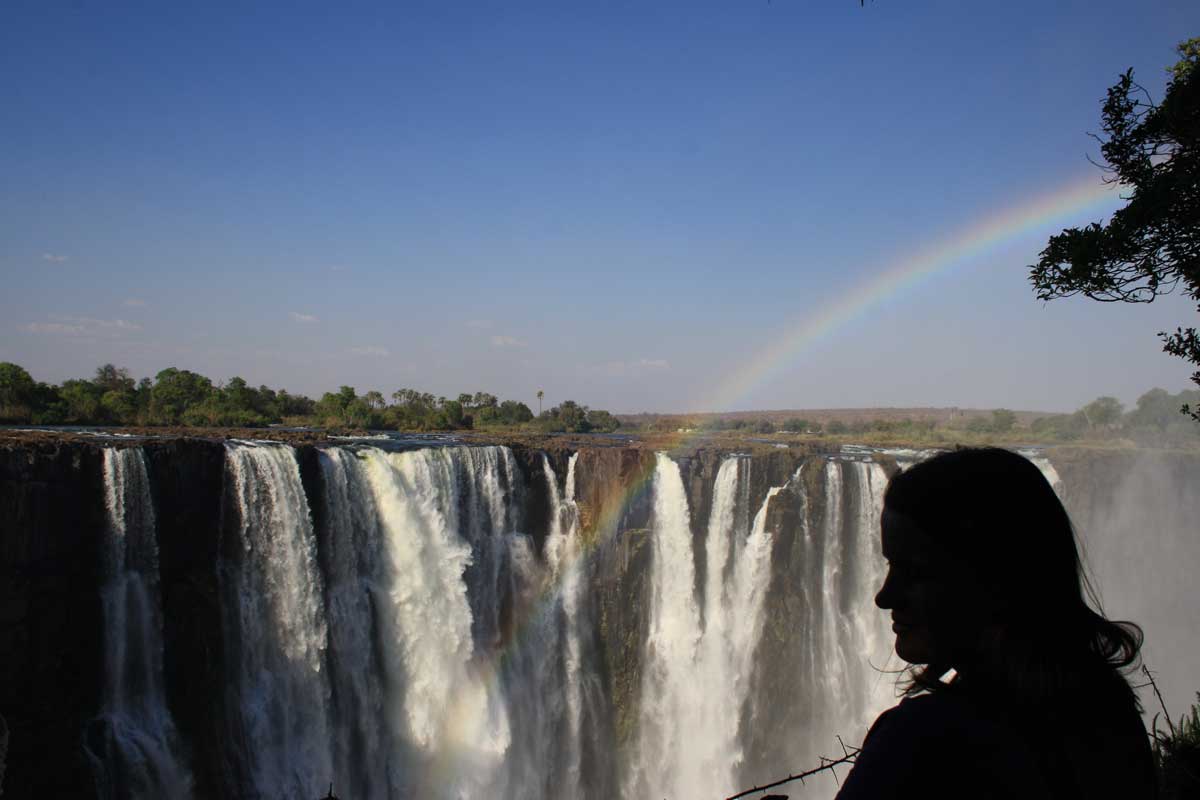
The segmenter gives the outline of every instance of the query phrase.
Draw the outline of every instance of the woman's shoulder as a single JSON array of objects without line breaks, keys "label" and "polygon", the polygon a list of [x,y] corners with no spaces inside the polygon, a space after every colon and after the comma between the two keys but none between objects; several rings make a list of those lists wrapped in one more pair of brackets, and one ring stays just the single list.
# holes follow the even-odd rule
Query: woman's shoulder
[{"label": "woman's shoulder", "polygon": [[[925,693],[904,698],[899,704],[880,714],[868,733],[866,741],[881,735],[892,736],[908,736],[916,734],[943,734],[965,725],[978,725],[981,715],[979,708],[960,692],[947,690],[934,693]],[[928,736],[922,736],[921,741],[927,740]]]},{"label": "woman's shoulder", "polygon": [[1042,784],[1033,757],[1019,733],[963,693],[949,690],[909,697],[876,718],[838,800],[916,796],[917,792],[929,798],[970,796],[979,798],[1020,796],[1037,798]]}]

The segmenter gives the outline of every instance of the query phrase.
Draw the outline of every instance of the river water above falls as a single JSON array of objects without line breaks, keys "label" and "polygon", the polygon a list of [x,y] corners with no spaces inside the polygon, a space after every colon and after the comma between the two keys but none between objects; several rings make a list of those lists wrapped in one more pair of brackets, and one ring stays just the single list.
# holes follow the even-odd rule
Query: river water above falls
[{"label": "river water above falls", "polygon": [[[717,797],[809,767],[861,739],[876,714],[896,701],[896,661],[886,617],[872,603],[884,572],[876,526],[893,457],[865,452],[824,456],[711,453],[678,458],[617,447],[566,453],[452,445],[392,452],[362,443],[316,448],[257,442],[226,442],[220,457],[220,477],[208,491],[213,558],[199,560],[174,530],[204,509],[179,510],[189,490],[178,477],[175,452],[154,451],[155,444],[103,447],[102,474],[107,524],[100,579],[103,684],[83,737],[97,797],[319,797],[332,785],[342,800],[411,797],[587,798]],[[1102,535],[1088,545],[1108,600],[1136,606],[1107,560],[1121,534],[1087,519]],[[1072,505],[1097,489],[1035,453],[1035,461]],[[826,779],[793,789],[795,797],[832,797],[837,785]],[[1169,530],[1176,558],[1195,558],[1195,546]],[[1158,650],[1186,666],[1193,653]]]}]

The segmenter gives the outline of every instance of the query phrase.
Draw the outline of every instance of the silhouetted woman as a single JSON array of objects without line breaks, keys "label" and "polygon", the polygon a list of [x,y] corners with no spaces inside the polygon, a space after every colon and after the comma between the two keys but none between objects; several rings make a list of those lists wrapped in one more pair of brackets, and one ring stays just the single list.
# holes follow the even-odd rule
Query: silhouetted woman
[{"label": "silhouetted woman", "polygon": [[1144,798],[1155,796],[1152,756],[1135,696],[1122,671],[1137,660],[1142,632],[1134,624],[1109,621],[1089,606],[1073,530],[1066,511],[1041,471],[1025,457],[1001,449],[964,449],[939,455],[894,475],[886,492],[882,520],[882,546],[889,573],[875,600],[880,608],[891,611],[897,654],[915,668],[904,701],[877,718],[837,800],[904,798],[1088,798]]}]

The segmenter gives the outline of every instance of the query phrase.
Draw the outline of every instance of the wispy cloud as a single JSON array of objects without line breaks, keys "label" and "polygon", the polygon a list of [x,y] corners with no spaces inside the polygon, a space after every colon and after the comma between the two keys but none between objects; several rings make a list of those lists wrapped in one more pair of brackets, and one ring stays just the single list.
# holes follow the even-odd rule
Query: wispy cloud
[{"label": "wispy cloud", "polygon": [[391,354],[387,348],[377,345],[370,345],[350,348],[349,352],[354,355],[377,357],[387,357]]},{"label": "wispy cloud", "polygon": [[109,320],[83,317],[61,316],[52,316],[50,322],[36,322],[25,325],[22,329],[29,333],[69,336],[104,336],[113,338],[141,330],[141,325],[122,319],[113,319]]},{"label": "wispy cloud", "polygon": [[348,266],[344,264],[333,264],[328,267],[329,271],[337,273],[345,272],[349,270]]},{"label": "wispy cloud", "polygon": [[670,369],[670,363],[665,359],[652,359],[642,358],[632,363],[632,367],[648,370],[665,370]]},{"label": "wispy cloud", "polygon": [[492,321],[485,319],[474,319],[466,321],[466,325],[468,328],[479,329],[488,329],[492,327]]},{"label": "wispy cloud", "polygon": [[524,341],[512,336],[504,335],[492,335],[490,339],[492,346],[496,348],[507,348],[522,347],[526,344]]},{"label": "wispy cloud", "polygon": [[126,299],[123,303],[124,306],[129,307],[143,307],[147,304],[143,299],[131,297]]},{"label": "wispy cloud", "polygon": [[319,322],[319,318],[314,315],[294,311],[289,312],[289,317],[295,322],[306,324],[316,323]]},{"label": "wispy cloud", "polygon": [[670,363],[665,359],[640,358],[632,360],[614,360],[583,368],[585,372],[611,377],[619,377],[633,375],[643,375],[647,373],[665,371],[670,369]]},{"label": "wispy cloud", "polygon": [[71,335],[81,335],[85,332],[82,326],[50,322],[52,323],[30,323],[22,327],[26,332],[38,334]]},{"label": "wispy cloud", "polygon": [[65,255],[46,252],[41,255],[42,260],[55,263],[62,263],[68,261],[69,257]]}]

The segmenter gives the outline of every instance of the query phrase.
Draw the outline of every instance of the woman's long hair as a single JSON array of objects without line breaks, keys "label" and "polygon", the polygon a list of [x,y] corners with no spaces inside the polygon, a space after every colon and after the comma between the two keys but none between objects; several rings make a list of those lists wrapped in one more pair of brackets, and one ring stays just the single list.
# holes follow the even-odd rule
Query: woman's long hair
[{"label": "woman's long hair", "polygon": [[[971,566],[1001,600],[995,618],[981,622],[981,638],[973,666],[982,682],[1003,701],[1030,706],[1044,704],[1086,707],[1101,696],[1112,698],[1114,688],[1125,703],[1137,703],[1122,671],[1138,662],[1143,633],[1136,624],[1105,619],[1082,568],[1075,533],[1065,508],[1044,475],[1031,461],[1013,452],[996,448],[965,448],[932,457],[894,475],[885,493],[884,508],[904,514],[950,555]],[[952,664],[929,664],[916,671],[907,692],[938,691],[950,685],[940,680]]]}]

